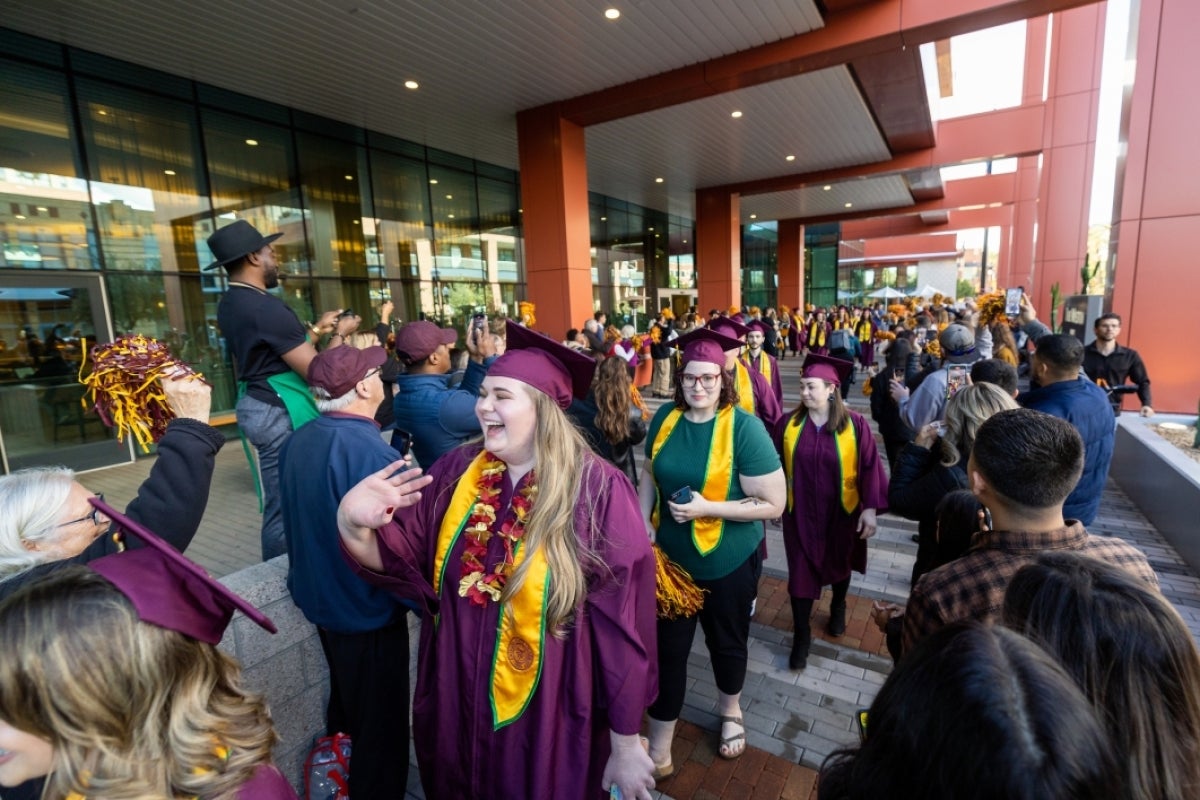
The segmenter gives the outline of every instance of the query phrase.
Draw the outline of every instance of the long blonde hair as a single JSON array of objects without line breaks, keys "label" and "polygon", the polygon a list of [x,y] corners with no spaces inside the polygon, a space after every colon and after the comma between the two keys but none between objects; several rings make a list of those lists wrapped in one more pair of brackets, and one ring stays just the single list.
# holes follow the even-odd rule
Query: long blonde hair
[{"label": "long blonde hair", "polygon": [[[543,549],[552,575],[547,602],[547,627],[558,634],[567,625],[586,597],[587,589],[584,567],[594,565],[598,559],[589,544],[594,531],[584,532],[575,530],[575,517],[583,489],[594,476],[597,461],[583,436],[558,405],[545,393],[524,385],[533,401],[536,418],[534,441],[535,471],[538,490],[525,530],[525,545],[530,552]],[[530,562],[527,558],[514,572],[502,592],[501,600],[506,601],[516,593],[524,582]],[[586,516],[590,521],[595,516],[590,513]]]},{"label": "long blonde hair", "polygon": [[233,659],[207,643],[140,621],[130,601],[105,579],[82,566],[70,565],[14,593],[0,609],[0,718],[23,731],[50,741],[55,751],[44,797],[60,800],[72,793],[109,800],[143,800],[198,796],[213,800],[232,800],[261,764],[268,763],[276,737],[264,699],[241,688],[241,669]]},{"label": "long blonde hair", "polygon": [[1012,397],[994,384],[983,382],[960,388],[947,403],[945,414],[946,430],[940,441],[943,466],[950,467],[960,463],[972,448],[979,426],[993,415],[1001,411],[1018,408],[1018,405]]}]

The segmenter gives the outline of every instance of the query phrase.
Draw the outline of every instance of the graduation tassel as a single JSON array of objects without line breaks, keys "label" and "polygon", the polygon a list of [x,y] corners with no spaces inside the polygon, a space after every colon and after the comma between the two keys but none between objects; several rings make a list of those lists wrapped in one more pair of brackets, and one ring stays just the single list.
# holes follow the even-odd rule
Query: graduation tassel
[{"label": "graduation tassel", "polygon": [[656,566],[656,591],[658,614],[659,618],[670,619],[692,616],[699,612],[703,605],[704,590],[700,589],[684,569],[670,560],[657,544],[653,544]]}]

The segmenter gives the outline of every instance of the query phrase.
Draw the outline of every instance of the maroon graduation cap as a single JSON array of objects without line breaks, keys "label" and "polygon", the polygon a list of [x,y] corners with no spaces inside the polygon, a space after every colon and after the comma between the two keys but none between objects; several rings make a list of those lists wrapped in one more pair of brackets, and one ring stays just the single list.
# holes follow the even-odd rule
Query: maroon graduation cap
[{"label": "maroon graduation cap", "polygon": [[277,633],[276,625],[258,609],[209,576],[203,568],[184,556],[158,536],[97,498],[88,500],[97,509],[112,519],[114,527],[136,537],[145,547],[102,557],[89,562],[87,566],[105,578],[130,600],[142,621],[176,631],[213,645],[218,644],[235,611],[240,611],[269,633]]},{"label": "maroon graduation cap", "polygon": [[834,384],[842,385],[849,379],[854,366],[853,362],[809,352],[805,359],[802,370],[802,378],[818,378]]},{"label": "maroon graduation cap", "polygon": [[563,409],[569,408],[573,397],[581,399],[587,396],[595,373],[596,363],[591,357],[567,347],[542,334],[516,324],[509,320],[506,324],[506,352],[490,365],[487,375],[512,378],[532,386],[550,397]]},{"label": "maroon graduation cap", "polygon": [[739,350],[744,346],[740,340],[724,334],[711,328],[698,328],[677,338],[671,343],[682,352],[682,362],[684,366],[693,361],[716,364],[724,369],[726,351]]}]

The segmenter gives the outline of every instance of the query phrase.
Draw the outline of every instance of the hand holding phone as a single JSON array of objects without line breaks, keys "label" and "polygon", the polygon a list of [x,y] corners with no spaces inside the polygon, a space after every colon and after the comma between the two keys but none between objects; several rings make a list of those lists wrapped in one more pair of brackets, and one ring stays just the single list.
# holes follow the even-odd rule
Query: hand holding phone
[{"label": "hand holding phone", "polygon": [[685,505],[691,502],[693,498],[692,490],[690,486],[685,485],[670,496],[670,501],[678,505]]},{"label": "hand holding phone", "polygon": [[1005,314],[1010,317],[1015,317],[1019,315],[1021,310],[1021,300],[1024,293],[1024,286],[1011,288],[1006,290],[1005,301]]}]

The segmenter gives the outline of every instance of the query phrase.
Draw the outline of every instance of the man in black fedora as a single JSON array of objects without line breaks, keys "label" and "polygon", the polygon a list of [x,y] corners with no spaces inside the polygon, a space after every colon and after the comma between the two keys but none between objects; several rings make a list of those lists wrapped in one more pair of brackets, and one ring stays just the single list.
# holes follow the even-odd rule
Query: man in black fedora
[{"label": "man in black fedora", "polygon": [[272,242],[283,234],[264,236],[245,220],[238,220],[212,233],[207,242],[216,260],[204,269],[226,268],[229,290],[222,296],[217,313],[218,323],[233,356],[239,392],[236,409],[238,424],[244,436],[258,451],[263,506],[262,553],[264,561],[286,552],[279,488],[279,451],[294,429],[318,415],[306,382],[308,366],[317,353],[314,345],[326,332],[332,332],[327,347],[341,346],[358,324],[358,317],[340,317],[341,310],[326,311],[310,328],[280,299],[267,291],[279,284],[279,271]]}]

